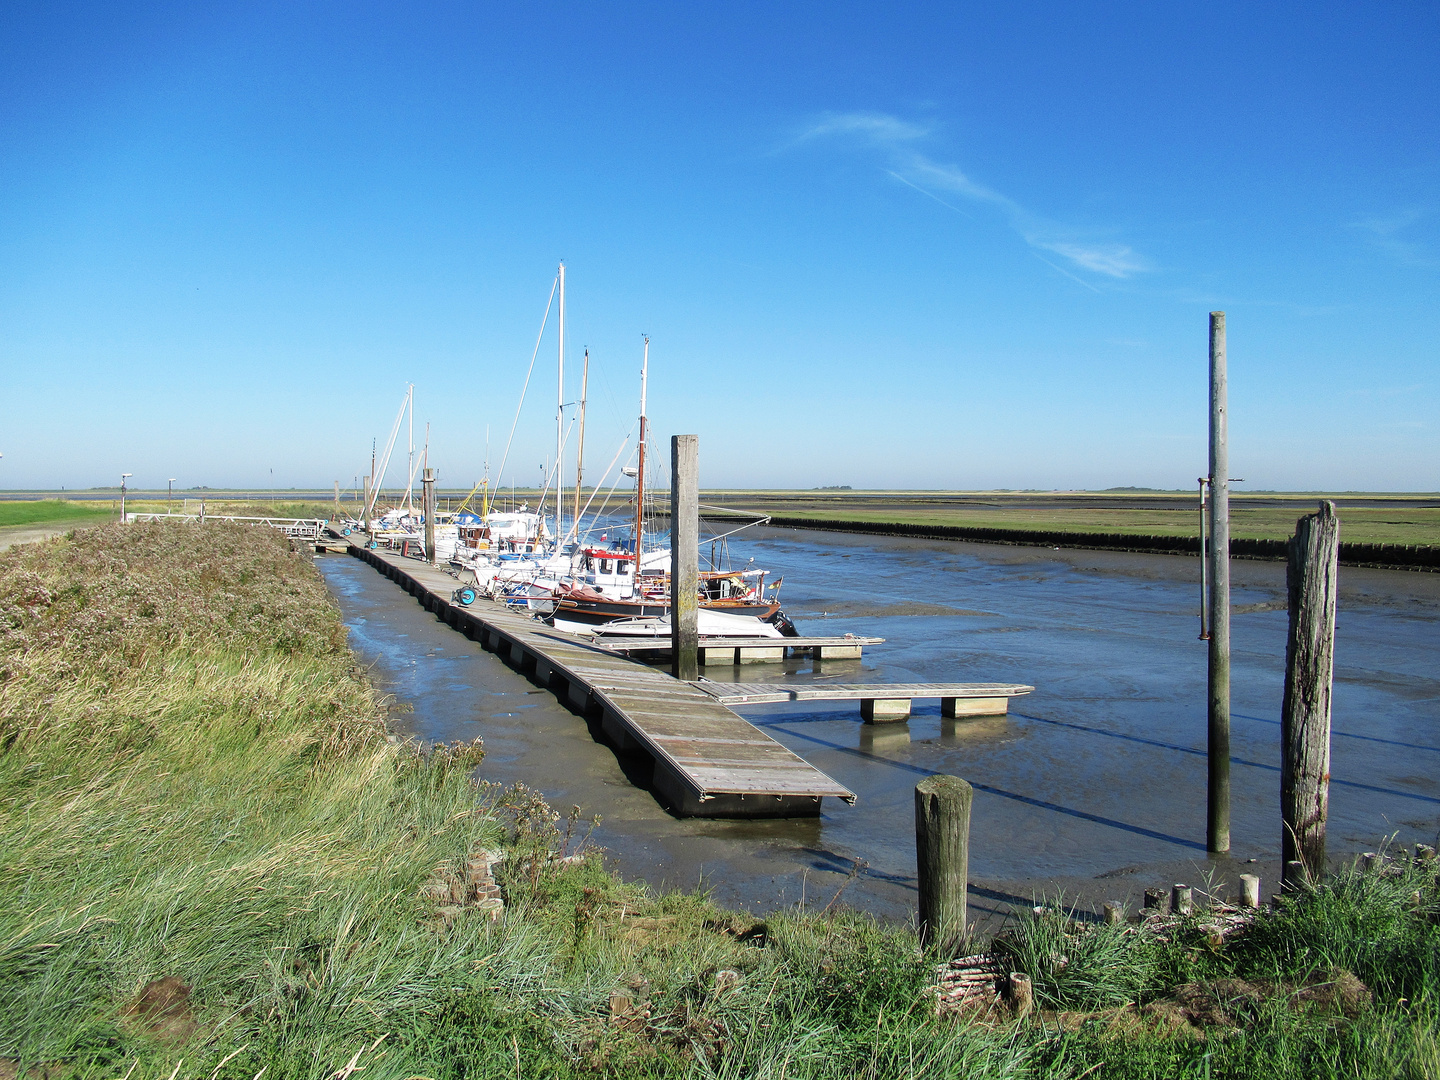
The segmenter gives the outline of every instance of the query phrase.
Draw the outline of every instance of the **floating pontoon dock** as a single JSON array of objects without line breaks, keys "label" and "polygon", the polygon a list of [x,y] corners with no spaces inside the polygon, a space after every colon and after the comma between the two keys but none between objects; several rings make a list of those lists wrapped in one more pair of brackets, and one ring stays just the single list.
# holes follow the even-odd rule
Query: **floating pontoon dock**
[{"label": "floating pontoon dock", "polygon": [[[499,603],[480,599],[466,608],[451,600],[458,583],[447,573],[415,558],[365,547],[363,533],[347,538],[348,550],[397,582],[443,621],[475,639],[585,716],[598,719],[605,735],[620,752],[647,756],[653,761],[652,787],[677,815],[719,817],[794,816],[818,813],[824,796],[855,802],[854,794],[726,707],[730,705],[791,701],[858,700],[866,722],[904,721],[915,698],[939,698],[945,717],[1005,714],[1009,697],[1029,693],[1034,688],[1017,684],[967,683],[921,684],[799,684],[688,682],[629,658],[627,652],[652,653],[669,651],[669,640],[628,638],[591,641],[554,630]],[[818,659],[859,658],[862,647],[884,639],[847,636],[804,638],[701,639],[702,662],[708,665],[780,661],[788,653],[806,652]]]},{"label": "floating pontoon dock", "polygon": [[700,687],[549,628],[498,603],[481,600],[466,608],[450,601],[457,581],[446,573],[418,560],[362,547],[358,537],[348,549],[396,581],[445,622],[477,640],[586,717],[598,716],[604,733],[618,751],[648,755],[654,762],[652,786],[676,813],[686,816],[736,817],[817,815],[823,796],[855,802],[853,793],[753,726]]}]

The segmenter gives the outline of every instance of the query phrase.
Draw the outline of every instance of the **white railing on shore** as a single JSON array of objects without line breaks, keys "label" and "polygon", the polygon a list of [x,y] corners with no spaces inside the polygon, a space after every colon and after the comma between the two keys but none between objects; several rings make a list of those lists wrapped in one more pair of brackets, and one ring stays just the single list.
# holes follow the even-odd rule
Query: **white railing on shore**
[{"label": "white railing on shore", "polygon": [[310,519],[267,517],[250,517],[214,514],[154,513],[126,513],[125,518],[126,523],[165,521],[204,523],[208,521],[224,521],[267,526],[282,530],[287,536],[298,539],[315,540],[321,537],[327,524],[324,519]]}]

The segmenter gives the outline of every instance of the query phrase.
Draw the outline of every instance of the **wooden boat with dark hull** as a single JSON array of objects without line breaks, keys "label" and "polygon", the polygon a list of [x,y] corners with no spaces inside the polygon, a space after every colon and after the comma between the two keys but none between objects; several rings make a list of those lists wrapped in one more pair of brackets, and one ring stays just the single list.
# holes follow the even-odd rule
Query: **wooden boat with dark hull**
[{"label": "wooden boat with dark hull", "polygon": [[[586,586],[562,586],[555,590],[555,608],[547,620],[558,628],[581,631],[620,620],[667,617],[671,608],[667,599],[645,599],[631,600],[608,597]],[[797,636],[798,632],[776,602],[719,599],[701,601],[701,609],[751,617],[774,627],[784,636]]]}]

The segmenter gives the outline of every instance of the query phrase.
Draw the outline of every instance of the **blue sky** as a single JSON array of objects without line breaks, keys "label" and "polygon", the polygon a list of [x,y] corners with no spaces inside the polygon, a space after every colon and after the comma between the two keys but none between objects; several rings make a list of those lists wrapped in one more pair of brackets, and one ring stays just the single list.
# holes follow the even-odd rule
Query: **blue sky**
[{"label": "blue sky", "polygon": [[[0,488],[113,484],[126,471],[139,486],[351,484],[412,380],[443,484],[470,484],[502,451],[558,261],[567,262],[569,373],[592,351],[587,476],[600,470],[633,424],[642,332],[652,336],[650,412],[656,435],[698,432],[704,485],[960,488],[1188,487],[1205,468],[1207,311],[1229,312],[1232,468],[1251,488],[1440,490],[1440,10],[1433,5],[575,5],[385,4],[95,5],[5,5],[0,40]],[[554,448],[555,348],[552,317],[503,482],[531,483]]]}]

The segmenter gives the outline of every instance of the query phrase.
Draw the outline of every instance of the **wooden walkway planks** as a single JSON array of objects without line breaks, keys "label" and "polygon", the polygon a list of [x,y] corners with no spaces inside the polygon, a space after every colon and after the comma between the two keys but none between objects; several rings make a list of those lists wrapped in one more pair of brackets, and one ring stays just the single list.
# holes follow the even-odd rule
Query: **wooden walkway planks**
[{"label": "wooden walkway planks", "polygon": [[[755,662],[780,662],[788,655],[807,654],[817,660],[834,659],[860,659],[864,646],[884,643],[885,638],[846,635],[766,638],[730,638],[702,636],[699,641],[702,664],[708,666],[720,664],[734,665]],[[593,647],[607,651],[658,655],[669,654],[671,647],[669,638],[624,637],[599,635],[593,641]]]},{"label": "wooden walkway planks", "polygon": [[1033,692],[1034,687],[1021,684],[975,683],[903,684],[796,684],[728,683],[703,680],[697,685],[726,705],[803,701],[860,700],[862,718],[871,723],[899,722],[909,718],[913,699],[939,698],[942,716],[949,718],[1007,714],[1009,698]]},{"label": "wooden walkway planks", "polygon": [[1007,698],[1032,693],[1033,687],[1020,684],[983,683],[869,684],[785,684],[712,682],[707,680],[701,684],[705,691],[726,704],[748,704],[793,701],[939,698],[974,699]]},{"label": "wooden walkway planks", "polygon": [[653,787],[681,815],[726,817],[818,814],[822,797],[830,796],[854,803],[854,794],[737,715],[699,685],[677,681],[668,674],[551,629],[500,604],[480,600],[466,609],[450,601],[457,581],[435,567],[394,553],[365,549],[362,535],[352,540],[349,551],[397,581],[446,622],[476,638],[583,714],[597,716],[605,733],[621,751],[639,751],[654,762]]}]

